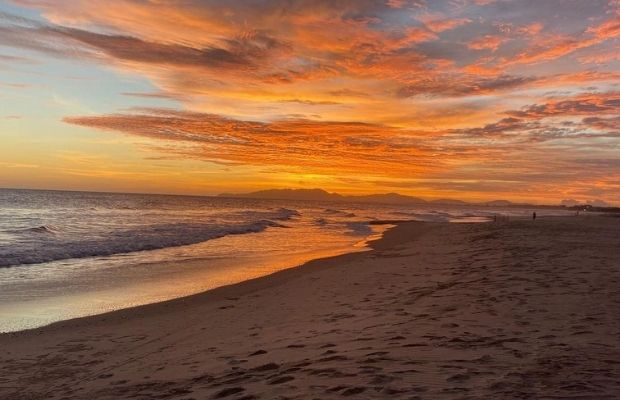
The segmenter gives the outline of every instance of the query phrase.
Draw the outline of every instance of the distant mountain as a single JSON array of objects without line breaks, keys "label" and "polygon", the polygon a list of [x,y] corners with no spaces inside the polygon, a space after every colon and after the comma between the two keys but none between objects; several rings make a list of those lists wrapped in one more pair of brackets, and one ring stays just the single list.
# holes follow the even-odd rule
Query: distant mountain
[{"label": "distant mountain", "polygon": [[435,199],[437,200],[432,200],[431,203],[435,204],[454,205],[470,205],[473,203],[468,203],[464,201],[452,199]]},{"label": "distant mountain", "polygon": [[349,196],[343,197],[349,201],[353,201],[373,203],[394,204],[399,204],[426,203],[426,201],[420,198],[416,197],[403,195],[396,193],[389,193],[385,194],[378,194],[359,196]]},{"label": "distant mountain", "polygon": [[266,199],[301,200],[328,201],[338,201],[385,204],[397,204],[401,205],[408,204],[416,204],[425,203],[425,200],[416,197],[403,195],[396,193],[379,194],[355,196],[345,196],[335,193],[330,193],[321,189],[271,189],[242,194],[233,194],[225,193],[218,196],[223,197],[249,198]]},{"label": "distant mountain", "polygon": [[505,200],[493,200],[495,201],[490,201],[483,203],[483,204],[487,206],[498,207],[508,207],[517,205],[518,204]]},{"label": "distant mountain", "polygon": [[[461,200],[451,199],[438,199],[429,201],[416,197],[392,193],[350,196],[336,193],[331,193],[319,188],[315,189],[271,189],[239,194],[224,193],[219,195],[219,197],[264,199],[297,200],[329,201],[336,202],[351,202],[381,204],[403,205],[414,204],[432,204],[458,206],[476,206],[499,207],[528,208],[582,209],[587,206],[577,206],[569,207],[566,205],[573,200],[564,201],[564,205],[548,205],[519,203],[515,203],[507,200],[498,200],[476,203],[469,203]],[[603,201],[593,201],[594,204],[586,205],[593,209],[595,208],[601,211],[605,209],[611,210],[611,208],[602,207]]]},{"label": "distant mountain", "polygon": [[345,197],[335,193],[330,193],[321,189],[270,189],[241,194],[232,194],[226,193],[218,195],[221,197],[247,198],[266,199],[298,200],[332,201],[341,201]]}]

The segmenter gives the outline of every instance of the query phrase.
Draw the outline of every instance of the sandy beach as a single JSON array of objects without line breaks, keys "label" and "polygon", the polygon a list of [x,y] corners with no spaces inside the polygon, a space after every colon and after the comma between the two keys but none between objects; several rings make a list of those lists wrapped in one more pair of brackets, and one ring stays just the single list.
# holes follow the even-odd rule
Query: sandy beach
[{"label": "sandy beach", "polygon": [[375,242],[370,251],[317,260],[297,268],[185,298],[57,323],[40,329],[0,335],[0,399],[318,399],[361,398],[446,399],[618,399],[620,393],[620,219],[601,216],[502,221],[482,224],[401,223]]}]

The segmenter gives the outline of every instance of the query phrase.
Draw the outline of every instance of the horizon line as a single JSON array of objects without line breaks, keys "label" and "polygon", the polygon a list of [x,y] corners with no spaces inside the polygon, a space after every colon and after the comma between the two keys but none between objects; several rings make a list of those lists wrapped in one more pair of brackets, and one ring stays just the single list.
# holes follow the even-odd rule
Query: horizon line
[{"label": "horizon line", "polygon": [[[573,207],[561,204],[545,203],[516,202],[511,200],[503,199],[499,199],[479,201],[469,201],[448,197],[426,198],[418,196],[404,194],[397,192],[375,192],[363,194],[346,195],[336,192],[331,192],[322,188],[278,188],[262,189],[236,193],[226,192],[215,194],[191,194],[177,193],[155,192],[141,192],[90,190],[66,189],[32,188],[0,187],[1,190],[65,192],[80,193],[109,194],[144,195],[169,196],[195,197],[216,198],[251,198],[253,197],[244,197],[253,193],[265,191],[284,190],[320,190],[330,194],[335,194],[344,197],[356,197],[378,195],[394,194],[407,197],[418,198],[426,202],[432,202],[440,200],[461,201],[468,205],[483,205],[498,201],[507,201],[515,205],[538,206],[544,207],[548,206],[557,207]],[[605,206],[593,206],[595,207],[612,208],[619,207],[613,204],[609,204]],[[283,198],[281,199],[273,198],[255,198],[263,200],[291,200]],[[304,201],[331,201],[329,200],[301,199],[297,199]],[[576,204],[579,206],[593,205],[588,202]]]}]

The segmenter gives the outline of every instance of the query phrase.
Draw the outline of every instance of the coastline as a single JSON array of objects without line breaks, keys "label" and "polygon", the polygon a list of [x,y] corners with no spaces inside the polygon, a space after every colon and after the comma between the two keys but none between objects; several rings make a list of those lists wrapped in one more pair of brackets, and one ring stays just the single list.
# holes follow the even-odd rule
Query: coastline
[{"label": "coastline", "polygon": [[[189,303],[219,301],[227,299],[233,294],[249,294],[255,291],[267,289],[273,285],[278,285],[305,273],[335,265],[357,255],[372,251],[387,246],[381,243],[388,232],[397,227],[398,224],[427,224],[426,222],[399,220],[393,220],[385,221],[377,220],[372,222],[372,225],[383,225],[388,226],[385,230],[377,234],[370,235],[366,241],[362,241],[355,245],[347,252],[338,252],[334,255],[314,258],[297,265],[292,265],[268,274],[248,279],[238,282],[215,287],[204,291],[166,300],[123,308],[96,314],[62,320],[38,327],[6,332],[0,332],[0,337],[32,333],[37,335],[46,330],[66,329],[79,326],[83,323],[92,324],[98,319],[106,323],[117,318],[124,319],[137,313],[159,313],[158,306],[166,308],[185,305]],[[200,263],[193,260],[191,263]],[[392,238],[389,243],[394,243]]]},{"label": "coastline", "polygon": [[[69,268],[69,275],[64,275],[64,270],[58,270],[59,280],[49,285],[45,279],[37,282],[37,268],[21,270],[17,267],[1,270],[5,281],[16,281],[13,285],[0,287],[0,334],[39,328],[58,322],[108,313],[114,311],[186,297],[274,273],[281,270],[298,267],[310,261],[350,253],[370,250],[366,244],[380,236],[390,225],[386,223],[372,228],[373,233],[363,237],[331,242],[317,243],[316,239],[307,246],[290,247],[285,251],[264,249],[265,243],[287,240],[277,228],[265,232],[219,238],[201,243],[206,253],[210,248],[217,254],[218,247],[239,248],[243,253],[238,257],[217,255],[211,258],[173,258],[127,265],[85,265],[79,270]],[[67,285],[63,287],[63,279]]]},{"label": "coastline", "polygon": [[[212,398],[340,398],[344,396],[422,398],[512,398],[516,396],[587,395],[609,399],[620,390],[620,365],[607,360],[620,359],[617,315],[619,301],[617,255],[613,251],[618,219],[602,217],[555,217],[536,221],[514,220],[488,224],[399,223],[370,244],[371,250],[310,261],[302,266],[182,298],[60,322],[40,328],[0,335],[0,347],[8,350],[0,355],[0,396],[4,398]],[[594,247],[580,246],[576,236],[595,241]],[[544,372],[552,364],[558,372]]]}]

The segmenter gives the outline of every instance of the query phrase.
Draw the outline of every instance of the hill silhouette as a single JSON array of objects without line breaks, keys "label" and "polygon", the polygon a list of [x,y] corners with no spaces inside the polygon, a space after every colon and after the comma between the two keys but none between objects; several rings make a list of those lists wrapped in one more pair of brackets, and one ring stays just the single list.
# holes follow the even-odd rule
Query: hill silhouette
[{"label": "hill silhouette", "polygon": [[322,189],[316,188],[314,189],[271,189],[239,194],[223,193],[218,196],[222,197],[266,199],[295,200],[328,201],[369,203],[398,205],[417,204],[469,205],[498,206],[510,207],[511,206],[525,206],[504,200],[499,200],[486,203],[469,203],[461,200],[453,199],[440,199],[428,201],[418,197],[404,195],[397,193],[372,194],[368,195],[344,195],[328,192]]}]

